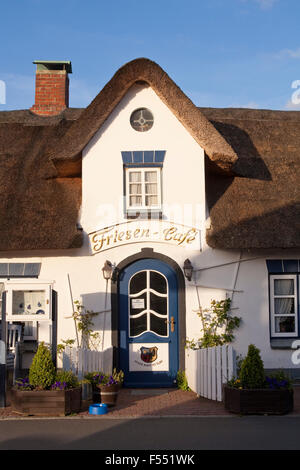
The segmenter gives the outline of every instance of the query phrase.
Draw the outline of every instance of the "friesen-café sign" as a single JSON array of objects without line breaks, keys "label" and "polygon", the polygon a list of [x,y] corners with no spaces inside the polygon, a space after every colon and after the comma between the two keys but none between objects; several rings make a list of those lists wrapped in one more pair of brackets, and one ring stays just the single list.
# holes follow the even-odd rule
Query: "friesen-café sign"
[{"label": "friesen-caf\u00e9 sign", "polygon": [[200,234],[200,230],[193,227],[189,227],[179,224],[163,221],[130,221],[123,223],[114,225],[89,233],[89,237],[91,245],[92,253],[96,254],[115,247],[132,243],[150,242],[167,243],[177,246],[197,250],[201,250]]}]

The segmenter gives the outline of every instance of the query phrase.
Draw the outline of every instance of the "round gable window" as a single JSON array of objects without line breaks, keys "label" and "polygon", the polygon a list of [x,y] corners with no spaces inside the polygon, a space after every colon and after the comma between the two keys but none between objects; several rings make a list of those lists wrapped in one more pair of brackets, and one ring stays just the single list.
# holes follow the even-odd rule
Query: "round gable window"
[{"label": "round gable window", "polygon": [[152,114],[150,110],[146,108],[139,108],[132,113],[130,119],[130,123],[133,128],[134,129],[139,132],[144,132],[150,130],[153,125],[154,119]]}]

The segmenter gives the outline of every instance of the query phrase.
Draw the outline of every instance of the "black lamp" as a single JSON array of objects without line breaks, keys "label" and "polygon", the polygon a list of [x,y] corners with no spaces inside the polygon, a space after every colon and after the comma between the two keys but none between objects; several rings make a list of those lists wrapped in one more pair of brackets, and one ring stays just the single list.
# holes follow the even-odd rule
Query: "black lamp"
[{"label": "black lamp", "polygon": [[191,281],[193,272],[193,267],[189,259],[186,259],[184,262],[183,271],[184,269],[184,274],[188,281]]}]

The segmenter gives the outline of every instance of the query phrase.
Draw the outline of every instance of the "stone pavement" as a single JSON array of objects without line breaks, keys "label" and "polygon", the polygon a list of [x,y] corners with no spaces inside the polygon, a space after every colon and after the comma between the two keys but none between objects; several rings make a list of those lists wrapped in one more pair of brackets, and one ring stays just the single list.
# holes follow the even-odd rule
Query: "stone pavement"
[{"label": "stone pavement", "polygon": [[[183,391],[179,389],[128,389],[124,388],[120,391],[116,406],[109,408],[109,413],[101,416],[90,415],[88,412],[88,407],[91,402],[83,401],[82,411],[76,415],[81,418],[101,419],[104,415],[107,418],[137,418],[148,417],[195,416],[232,416],[232,414],[225,410],[223,403],[214,401],[199,397],[192,391]],[[10,406],[8,393],[7,402],[7,407],[0,410],[0,419],[11,418],[20,418],[20,414],[13,412]],[[294,411],[289,415],[300,415],[300,386],[294,386]]]}]

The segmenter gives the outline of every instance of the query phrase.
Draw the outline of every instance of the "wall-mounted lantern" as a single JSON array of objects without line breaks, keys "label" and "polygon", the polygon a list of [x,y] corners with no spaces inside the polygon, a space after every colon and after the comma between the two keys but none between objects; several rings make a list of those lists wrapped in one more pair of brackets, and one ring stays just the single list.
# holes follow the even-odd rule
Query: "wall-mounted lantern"
[{"label": "wall-mounted lantern", "polygon": [[193,267],[189,259],[187,259],[184,261],[184,265],[183,268],[184,274],[188,281],[191,281],[193,272]]},{"label": "wall-mounted lantern", "polygon": [[110,261],[106,260],[102,269],[103,276],[106,281],[107,279],[107,281],[111,279],[113,274],[114,269],[113,265]]}]

